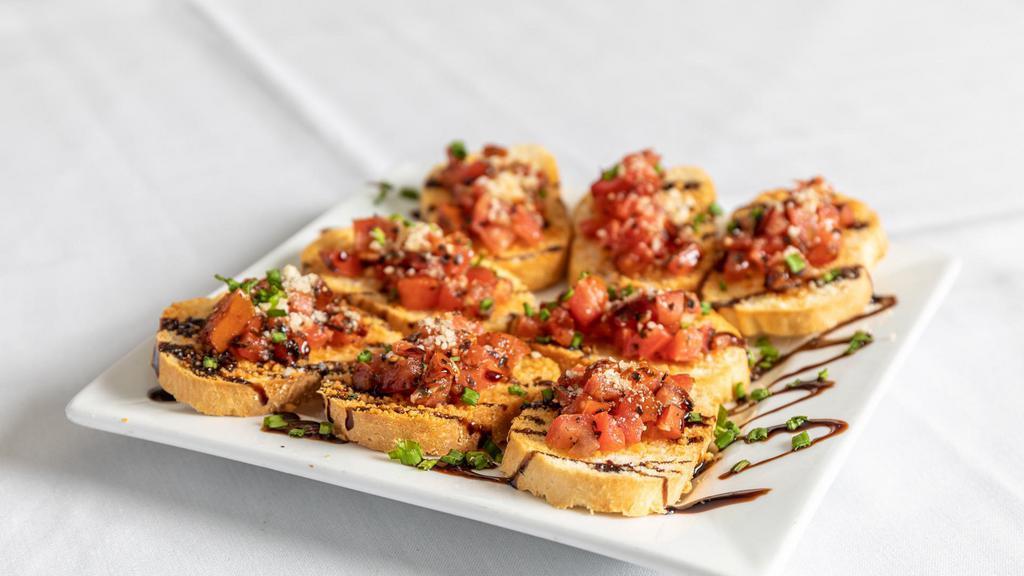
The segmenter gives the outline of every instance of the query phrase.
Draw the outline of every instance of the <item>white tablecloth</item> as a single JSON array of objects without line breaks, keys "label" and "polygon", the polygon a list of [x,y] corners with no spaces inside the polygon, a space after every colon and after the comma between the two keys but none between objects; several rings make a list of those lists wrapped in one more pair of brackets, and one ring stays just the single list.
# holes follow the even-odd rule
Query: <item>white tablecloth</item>
[{"label": "white tablecloth", "polygon": [[700,163],[712,173],[727,206],[788,179],[821,173],[877,206],[896,240],[935,246],[965,258],[963,274],[837,478],[785,571],[794,574],[1024,574],[1024,452],[1019,448],[1024,331],[1024,198],[1017,178],[1024,155],[1024,7],[1014,2],[979,2],[968,11],[954,3],[636,3],[464,2],[355,5],[328,1],[170,0],[98,1],[45,0],[0,3],[0,257],[0,297],[7,320],[0,331],[0,562],[10,574],[88,574],[275,573],[304,574],[649,573],[644,569],[513,532],[213,457],[76,427],[63,418],[63,407],[76,391],[153,330],[165,303],[213,289],[212,273],[238,271],[344,195],[367,193],[362,183],[401,161],[437,159],[449,139],[544,142],[559,155],[569,185],[579,186],[625,151],[653,144],[672,162]]}]

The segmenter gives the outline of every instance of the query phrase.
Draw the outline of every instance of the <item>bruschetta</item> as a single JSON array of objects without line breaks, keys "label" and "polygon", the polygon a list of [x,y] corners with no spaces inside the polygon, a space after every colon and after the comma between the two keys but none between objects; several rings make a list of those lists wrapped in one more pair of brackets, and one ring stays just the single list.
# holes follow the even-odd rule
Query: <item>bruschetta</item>
[{"label": "bruschetta", "polygon": [[566,208],[561,197],[561,185],[557,164],[553,155],[538,145],[503,146],[487,145],[479,152],[469,153],[462,142],[453,142],[447,149],[447,162],[434,168],[426,179],[421,198],[421,214],[425,220],[438,224],[447,232],[462,232],[470,237],[478,251],[517,276],[531,290],[543,289],[561,280],[565,269],[572,230]]},{"label": "bruschetta", "polygon": [[252,416],[292,409],[317,388],[323,371],[335,363],[351,361],[367,346],[387,344],[401,338],[385,322],[361,312],[334,296],[321,279],[313,274],[301,275],[293,265],[268,272],[265,278],[239,282],[227,279],[229,290],[218,298],[198,298],[172,304],[162,313],[155,351],[155,365],[160,385],[180,402],[190,405],[201,413],[213,415]]},{"label": "bruschetta", "polygon": [[420,322],[410,336],[385,348],[368,350],[347,368],[325,377],[320,393],[324,396],[328,417],[335,423],[333,430],[338,437],[379,451],[390,451],[400,441],[415,441],[426,454],[443,455],[452,450],[466,451],[477,450],[486,438],[504,442],[512,420],[524,402],[535,399],[559,377],[560,370],[554,361],[532,353],[525,343],[510,335],[484,331],[480,324],[456,314],[428,317]]},{"label": "bruschetta", "polygon": [[886,254],[887,240],[876,213],[860,201],[838,194],[821,176],[804,181],[798,181],[794,187],[766,192],[733,214],[720,241],[721,261],[703,283],[700,295],[745,335],[757,334],[796,336],[826,330],[863,311],[870,301],[873,291],[870,271]]},{"label": "bruschetta", "polygon": [[591,511],[637,516],[664,512],[690,489],[695,468],[704,458],[713,435],[714,404],[691,390],[694,381],[686,374],[667,374],[642,363],[605,359],[565,371],[555,387],[553,403],[528,405],[512,424],[500,469],[516,487],[544,498],[558,508],[581,507]]},{"label": "bruschetta", "polygon": [[466,236],[458,232],[445,234],[438,225],[411,221],[401,217],[373,217],[355,221],[353,228],[325,230],[318,239],[303,251],[302,260],[304,269],[321,275],[332,291],[344,295],[355,305],[388,320],[393,327],[404,334],[410,333],[419,321],[433,314],[454,311],[481,322],[491,331],[505,328],[512,313],[536,300],[519,278],[477,254]]},{"label": "bruschetta", "polygon": [[628,155],[601,175],[574,211],[575,234],[569,265],[569,278],[577,278],[582,273],[597,274],[613,285],[675,290],[696,290],[702,278],[714,263],[716,219],[722,212],[715,200],[715,189],[709,176],[698,167],[662,168],[659,154],[645,150]]},{"label": "bruschetta", "polygon": [[605,357],[646,360],[656,369],[672,373],[685,373],[695,378],[714,402],[730,400],[737,384],[747,387],[750,377],[745,341],[734,327],[691,292],[676,290],[658,292],[649,288],[613,288],[596,275],[585,275],[556,300],[519,314],[510,322],[509,332],[531,342],[535,350],[557,361],[563,369]]}]

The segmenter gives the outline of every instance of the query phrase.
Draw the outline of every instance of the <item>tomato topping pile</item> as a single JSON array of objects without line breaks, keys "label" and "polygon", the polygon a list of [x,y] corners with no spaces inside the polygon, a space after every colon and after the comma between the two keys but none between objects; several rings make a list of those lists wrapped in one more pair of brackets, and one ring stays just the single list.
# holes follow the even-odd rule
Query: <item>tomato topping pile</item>
[{"label": "tomato topping pile", "polygon": [[377,395],[398,395],[417,405],[434,406],[444,403],[476,404],[479,392],[498,383],[510,384],[512,367],[530,350],[524,342],[506,334],[484,332],[479,325],[458,315],[448,315],[422,320],[415,333],[382,352],[361,357],[353,373],[352,389]]},{"label": "tomato topping pile", "polygon": [[621,273],[629,275],[642,273],[651,269],[664,269],[673,274],[684,274],[696,269],[702,255],[694,232],[695,202],[677,186],[664,182],[659,155],[649,149],[625,156],[621,162],[603,174],[591,187],[594,209],[593,217],[581,223],[582,233],[596,240],[609,253],[616,267]]},{"label": "tomato topping pile", "polygon": [[710,351],[742,343],[734,334],[717,332],[708,322],[701,322],[705,313],[697,296],[686,291],[635,292],[630,289],[610,291],[604,281],[596,276],[585,276],[556,302],[547,304],[539,310],[514,318],[509,331],[522,338],[543,343],[552,343],[565,347],[579,347],[583,344],[607,344],[613,346],[620,356],[631,359],[658,360],[686,363],[700,359]]},{"label": "tomato topping pile", "polygon": [[381,282],[382,289],[405,308],[424,311],[459,311],[476,318],[488,318],[495,307],[506,301],[512,291],[511,283],[489,268],[474,264],[475,255],[468,239],[461,233],[445,234],[436,226],[420,222],[413,223],[401,218],[373,217],[354,221],[355,243],[352,251],[340,250],[327,250],[320,255],[330,271],[349,277],[372,276]]},{"label": "tomato topping pile", "polygon": [[428,186],[442,187],[452,193],[452,203],[439,207],[438,222],[446,232],[466,232],[492,253],[500,253],[515,245],[528,247],[537,245],[542,239],[545,220],[542,200],[549,183],[545,173],[529,163],[513,156],[503,147],[492,145],[485,146],[480,155],[467,155],[464,145],[457,141],[447,148],[448,164],[428,180]]},{"label": "tomato topping pile", "polygon": [[689,394],[693,381],[690,375],[661,373],[645,365],[604,359],[585,367],[577,367],[564,373],[555,388],[555,399],[561,406],[560,414],[551,423],[545,441],[550,447],[565,451],[575,457],[587,457],[599,451],[606,452],[621,450],[642,441],[663,440],[678,441],[683,435],[686,416],[693,408]]},{"label": "tomato topping pile", "polygon": [[809,266],[819,268],[831,263],[838,257],[842,244],[842,230],[856,224],[852,207],[847,204],[836,204],[834,191],[820,176],[809,180],[800,182],[780,201],[754,203],[738,211],[729,225],[727,234],[723,241],[724,250],[723,273],[726,281],[735,281],[764,276],[766,287],[773,290],[782,290],[800,283],[800,277]]},{"label": "tomato topping pile", "polygon": [[289,265],[280,270],[270,270],[264,279],[252,279],[242,282],[226,279],[230,291],[218,301],[199,334],[199,340],[210,367],[216,367],[217,358],[227,354],[231,359],[258,362],[274,361],[288,365],[308,356],[311,351],[330,345],[342,346],[361,339],[367,332],[360,314],[341,304],[318,275],[301,275],[295,267]]}]

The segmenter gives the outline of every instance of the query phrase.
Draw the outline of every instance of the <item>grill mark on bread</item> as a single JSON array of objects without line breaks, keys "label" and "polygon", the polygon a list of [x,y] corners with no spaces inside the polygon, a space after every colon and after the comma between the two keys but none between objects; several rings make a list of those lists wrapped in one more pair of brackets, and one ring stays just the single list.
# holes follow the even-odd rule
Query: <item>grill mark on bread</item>
[{"label": "grill mark on bread", "polygon": [[[204,356],[192,345],[184,344],[176,344],[164,342],[159,344],[157,348],[160,353],[165,353],[173,357],[190,368],[189,369],[198,376],[207,377],[215,377],[222,380],[235,383],[253,386],[253,383],[243,378],[234,375],[224,374],[222,368],[217,368],[211,369],[203,367],[202,362]],[[224,367],[229,370],[234,368],[234,366]]]},{"label": "grill mark on bread", "polygon": [[202,329],[206,323],[206,318],[190,317],[182,319],[168,317],[160,318],[160,330],[169,332],[187,338],[194,338]]},{"label": "grill mark on bread", "polygon": [[565,245],[553,244],[538,250],[525,253],[501,256],[492,254],[489,256],[491,260],[502,262],[524,260],[534,258],[539,253],[554,253],[562,251],[567,248]]},{"label": "grill mark on bread", "polygon": [[[836,274],[831,282],[824,282],[821,277],[803,280],[794,286],[790,286],[782,290],[774,290],[766,289],[718,302],[711,302],[712,307],[716,309],[733,307],[747,301],[768,295],[779,295],[798,290],[811,285],[819,287],[844,281],[858,279],[865,267],[859,266],[849,266],[835,269]],[[702,281],[698,291],[703,294],[704,284],[710,276],[710,273]]]}]

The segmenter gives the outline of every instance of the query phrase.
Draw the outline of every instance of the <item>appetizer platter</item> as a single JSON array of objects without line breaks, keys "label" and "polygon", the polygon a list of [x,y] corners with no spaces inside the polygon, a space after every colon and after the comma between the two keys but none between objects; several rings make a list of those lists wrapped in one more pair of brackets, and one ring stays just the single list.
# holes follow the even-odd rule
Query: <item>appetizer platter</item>
[{"label": "appetizer platter", "polygon": [[172,302],[154,322],[155,335],[87,386],[67,407],[68,418],[83,425],[230,458],[514,529],[647,566],[721,574],[769,573],[779,568],[902,359],[947,290],[958,268],[949,258],[906,246],[889,247],[880,219],[868,206],[816,176],[750,196],[753,200],[728,212],[719,204],[711,177],[698,167],[668,166],[651,150],[625,154],[576,195],[562,184],[554,155],[540,146],[484,146],[477,152],[456,141],[446,148],[446,161],[432,168],[406,167],[365,195],[354,195],[314,221],[250,268],[233,277],[217,276],[225,286],[210,296]]}]

